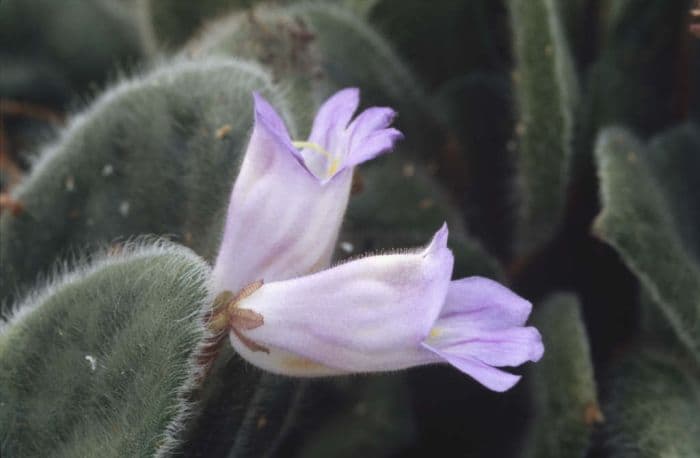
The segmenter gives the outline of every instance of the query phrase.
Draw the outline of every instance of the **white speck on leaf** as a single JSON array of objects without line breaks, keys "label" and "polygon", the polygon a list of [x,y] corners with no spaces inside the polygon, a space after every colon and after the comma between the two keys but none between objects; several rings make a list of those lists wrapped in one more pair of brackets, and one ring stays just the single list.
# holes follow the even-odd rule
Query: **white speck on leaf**
[{"label": "white speck on leaf", "polygon": [[107,164],[103,167],[102,171],[102,175],[106,177],[109,176],[111,176],[114,172],[114,168],[112,164]]},{"label": "white speck on leaf", "polygon": [[124,217],[128,216],[130,209],[130,203],[127,201],[122,201],[119,206],[119,210],[120,214]]},{"label": "white speck on leaf", "polygon": [[85,360],[87,360],[90,366],[91,371],[95,371],[96,370],[97,362],[97,358],[91,355],[85,355]]},{"label": "white speck on leaf", "polygon": [[75,180],[73,176],[68,176],[65,181],[65,187],[67,191],[71,192],[75,190]]},{"label": "white speck on leaf", "polygon": [[340,248],[346,253],[352,253],[354,250],[354,246],[352,243],[345,241],[340,243]]}]

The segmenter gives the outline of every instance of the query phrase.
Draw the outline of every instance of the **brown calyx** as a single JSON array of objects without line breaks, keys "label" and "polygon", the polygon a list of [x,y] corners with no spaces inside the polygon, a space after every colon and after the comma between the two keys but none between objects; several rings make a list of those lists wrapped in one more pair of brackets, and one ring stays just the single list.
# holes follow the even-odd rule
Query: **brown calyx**
[{"label": "brown calyx", "polygon": [[233,332],[236,336],[246,347],[255,352],[258,351],[269,353],[269,349],[253,341],[244,335],[242,331],[256,329],[264,324],[264,318],[261,314],[249,309],[241,308],[240,302],[251,295],[263,286],[263,280],[258,280],[245,287],[235,294],[230,291],[225,291],[218,295],[215,301],[213,313],[208,321],[210,328],[224,335],[228,331]]}]

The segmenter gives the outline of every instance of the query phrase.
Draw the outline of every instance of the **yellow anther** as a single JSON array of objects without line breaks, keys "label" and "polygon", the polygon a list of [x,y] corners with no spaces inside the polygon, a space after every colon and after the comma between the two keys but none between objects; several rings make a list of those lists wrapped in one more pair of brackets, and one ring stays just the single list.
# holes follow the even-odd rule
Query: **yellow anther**
[{"label": "yellow anther", "polygon": [[432,328],[429,334],[429,337],[432,338],[437,338],[442,334],[442,330],[440,328],[434,327],[436,328]]},{"label": "yellow anther", "polygon": [[337,171],[339,167],[341,161],[337,158],[332,158],[334,159],[330,162],[328,170],[327,175],[330,176],[334,175]]},{"label": "yellow anther", "polygon": [[304,141],[293,141],[292,144],[295,147],[301,149],[308,149],[312,151],[322,155],[330,160],[333,158],[332,154],[316,143],[312,142]]},{"label": "yellow anther", "polygon": [[328,166],[326,174],[329,177],[333,176],[338,170],[340,166],[340,159],[332,154],[316,143],[312,142],[304,141],[293,141],[292,144],[295,147],[301,149],[307,149],[323,156],[328,160]]}]

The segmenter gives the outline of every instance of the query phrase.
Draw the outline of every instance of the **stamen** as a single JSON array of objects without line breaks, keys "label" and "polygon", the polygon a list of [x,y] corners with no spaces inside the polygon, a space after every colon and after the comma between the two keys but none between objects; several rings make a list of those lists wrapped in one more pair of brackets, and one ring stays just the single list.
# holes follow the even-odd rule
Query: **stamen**
[{"label": "stamen", "polygon": [[332,154],[316,143],[312,142],[304,141],[293,141],[292,144],[295,147],[301,149],[307,149],[323,156],[328,160],[328,165],[326,175],[329,177],[333,176],[338,170],[340,166],[340,158]]},{"label": "stamen", "polygon": [[329,165],[328,171],[327,174],[329,177],[335,174],[339,168],[340,162],[339,158],[335,157],[336,158],[333,158]]},{"label": "stamen", "polygon": [[322,155],[329,160],[333,160],[333,155],[322,147],[316,143],[312,142],[304,141],[293,141],[292,144],[295,147],[301,149],[308,149],[312,151]]}]

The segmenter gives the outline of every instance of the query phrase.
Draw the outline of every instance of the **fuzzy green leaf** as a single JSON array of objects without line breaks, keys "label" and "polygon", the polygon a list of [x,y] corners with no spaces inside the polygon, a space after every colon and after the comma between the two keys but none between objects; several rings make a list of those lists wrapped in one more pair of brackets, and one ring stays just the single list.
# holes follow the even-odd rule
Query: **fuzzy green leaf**
[{"label": "fuzzy green leaf", "polygon": [[[285,105],[266,73],[255,65],[232,60],[205,59],[167,64],[146,76],[122,83],[102,96],[86,111],[75,118],[56,143],[45,150],[29,177],[17,189],[15,197],[24,204],[25,210],[17,216],[5,211],[0,218],[0,291],[6,307],[17,289],[25,289],[60,258],[77,250],[85,251],[111,243],[119,251],[123,239],[140,234],[162,234],[179,239],[208,260],[216,255],[230,192],[252,123],[252,90],[260,90],[285,114]],[[201,404],[196,421],[187,431],[184,452],[187,456],[224,454],[240,440],[250,444],[253,437],[236,436],[250,414],[257,391],[265,388],[265,378],[259,370],[250,367],[225,346],[197,396]],[[290,413],[278,411],[296,397],[298,386],[285,380],[275,392],[274,408],[267,409],[268,425],[264,432],[270,437],[280,433]],[[263,447],[266,439],[255,446]]]},{"label": "fuzzy green leaf", "polygon": [[168,244],[126,247],[122,253],[109,255],[92,264],[60,277],[42,290],[37,290],[19,307],[13,318],[0,329],[0,456],[95,456],[108,457],[165,455],[178,443],[183,423],[191,408],[188,396],[202,374],[197,358],[198,350],[208,335],[203,324],[203,315],[212,301],[207,286],[209,267],[188,249]]},{"label": "fuzzy green leaf", "polygon": [[0,304],[11,299],[17,289],[26,288],[60,258],[77,249],[86,250],[138,234],[168,235],[178,239],[209,260],[216,254],[229,194],[252,123],[252,90],[261,90],[284,112],[284,101],[275,91],[266,73],[252,64],[216,59],[177,62],[160,67],[148,75],[123,82],[97,99],[85,112],[75,117],[56,142],[46,148],[30,174],[15,191],[15,198],[23,204],[24,210],[19,216],[4,211],[0,217]]},{"label": "fuzzy green leaf", "polygon": [[533,323],[542,333],[545,347],[545,354],[542,360],[530,370],[530,380],[535,412],[532,422],[532,428],[523,456],[536,458],[585,457],[590,443],[593,424],[601,419],[588,340],[578,301],[574,295],[560,294],[549,298],[534,312]]},{"label": "fuzzy green leaf", "polygon": [[613,375],[610,399],[604,406],[607,432],[609,436],[608,442],[615,458],[684,458],[700,456],[700,422],[697,415],[700,410],[700,380],[697,373],[691,373],[688,369],[691,365],[686,361],[676,360],[666,355],[647,351],[636,356],[627,358],[617,369]]},{"label": "fuzzy green leaf", "polygon": [[[617,250],[626,264],[636,275],[647,292],[669,322],[679,340],[696,358],[700,359],[700,268],[691,248],[684,240],[684,233],[678,228],[687,218],[677,214],[681,205],[697,205],[700,201],[693,199],[691,195],[673,195],[675,191],[692,185],[696,180],[692,170],[683,170],[684,167],[697,160],[698,147],[673,151],[670,147],[660,148],[668,143],[670,137],[657,142],[653,148],[658,150],[650,155],[648,149],[630,134],[620,129],[608,129],[600,135],[596,150],[603,208],[594,225],[594,232]],[[653,174],[658,170],[664,186]],[[675,199],[684,200],[686,204],[674,203]],[[664,157],[673,154],[675,159]],[[675,179],[680,183],[668,183]]]},{"label": "fuzzy green leaf", "polygon": [[671,129],[655,137],[651,140],[646,158],[649,163],[650,169],[661,189],[674,219],[675,226],[678,230],[684,244],[696,260],[700,262],[700,238],[697,233],[700,226],[700,187],[697,186],[698,172],[700,172],[700,127],[696,124],[686,124],[675,128]]},{"label": "fuzzy green leaf", "polygon": [[526,254],[551,239],[562,220],[572,152],[572,140],[574,125],[573,115],[578,96],[578,86],[557,0],[510,0],[516,66],[514,79],[520,118],[517,124],[519,167],[518,185],[521,205],[519,234],[516,249]]}]

